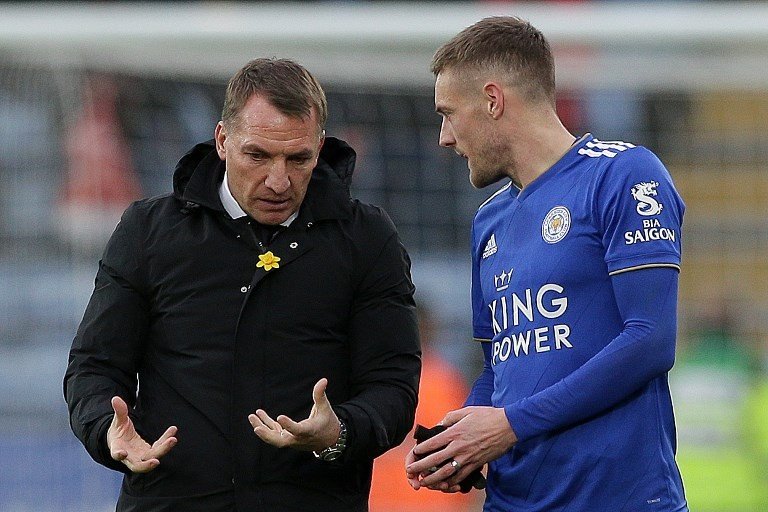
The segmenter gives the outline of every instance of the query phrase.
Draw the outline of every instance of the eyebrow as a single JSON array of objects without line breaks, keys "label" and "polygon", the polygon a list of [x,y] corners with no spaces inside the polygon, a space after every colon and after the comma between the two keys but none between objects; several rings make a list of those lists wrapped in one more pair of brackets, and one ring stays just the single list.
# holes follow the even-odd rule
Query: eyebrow
[{"label": "eyebrow", "polygon": [[256,143],[247,143],[242,146],[242,151],[245,152],[257,152],[261,153],[268,154],[270,153]]},{"label": "eyebrow", "polygon": [[449,113],[450,113],[450,109],[444,106],[436,106],[435,109],[435,111],[437,114],[446,115]]},{"label": "eyebrow", "polygon": [[296,153],[291,153],[286,156],[289,158],[304,159],[308,159],[312,157],[313,155],[312,151],[307,150],[303,150]]},{"label": "eyebrow", "polygon": [[[245,144],[242,148],[243,152],[249,153],[256,152],[260,153],[266,156],[270,157],[274,156],[274,155],[262,147],[255,143]],[[294,153],[290,153],[285,156],[288,158],[302,158],[307,159],[312,157],[313,155],[312,151],[308,149],[304,149]]]}]

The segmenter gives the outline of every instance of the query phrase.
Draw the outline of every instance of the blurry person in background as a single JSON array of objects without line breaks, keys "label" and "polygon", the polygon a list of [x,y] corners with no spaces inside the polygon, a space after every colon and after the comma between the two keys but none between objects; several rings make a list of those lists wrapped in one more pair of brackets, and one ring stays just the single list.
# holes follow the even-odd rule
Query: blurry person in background
[{"label": "blurry person in background", "polygon": [[[441,331],[438,319],[427,301],[422,300],[417,302],[417,312],[422,350],[422,371],[419,389],[419,402],[416,412],[416,423],[428,427],[436,425],[447,412],[461,407],[468,392],[467,384],[461,372],[440,353]],[[375,460],[370,500],[370,512],[467,512],[480,509],[479,493],[475,492],[453,495],[415,492],[403,477],[403,461],[415,442],[411,433],[405,442]]]},{"label": "blurry person in background", "polygon": [[97,258],[126,207],[132,202],[142,197],[141,185],[131,162],[130,148],[119,122],[117,84],[110,76],[94,75],[85,79],[81,111],[67,128],[65,145],[67,170],[58,203],[58,211],[55,217],[60,236],[70,244],[73,254],[85,261],[92,261]]},{"label": "blurry person in background", "polygon": [[174,193],[136,202],[125,213],[103,253],[92,296],[72,346],[63,386],[73,430],[95,461],[125,474],[117,508],[121,511],[366,511],[373,459],[402,441],[413,425],[420,368],[420,353],[409,258],[391,221],[381,209],[350,199],[349,189],[356,153],[344,142],[324,135],[327,106],[322,88],[308,71],[290,60],[256,59],[237,72],[230,81],[214,140],[197,145],[180,160],[173,177]]},{"label": "blurry person in background", "polygon": [[477,211],[472,228],[472,292],[474,337],[484,351],[485,365],[463,408],[447,413],[442,423],[448,430],[414,447],[405,462],[411,486],[457,493],[461,479],[488,463],[485,511],[686,511],[687,507],[675,458],[675,428],[667,376],[675,357],[678,281],[684,206],[665,167],[651,151],[626,142],[599,140],[589,133],[576,138],[563,126],[555,110],[554,57],[542,33],[525,21],[514,17],[493,17],[470,26],[440,48],[433,59],[436,112],[443,117],[439,143],[467,159],[471,184],[479,188],[508,179]]}]

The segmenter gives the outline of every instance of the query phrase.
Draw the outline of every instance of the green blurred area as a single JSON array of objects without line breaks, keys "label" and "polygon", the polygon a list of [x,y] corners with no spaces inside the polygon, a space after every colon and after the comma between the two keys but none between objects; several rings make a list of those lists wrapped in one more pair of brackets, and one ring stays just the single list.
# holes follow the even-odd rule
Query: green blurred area
[{"label": "green blurred area", "polygon": [[680,352],[677,364],[670,377],[674,396],[678,435],[678,462],[683,478],[687,500],[692,512],[763,512],[768,510],[768,376],[762,367],[760,352],[750,350],[750,344],[733,333],[729,321],[722,316],[718,318],[705,318]]}]

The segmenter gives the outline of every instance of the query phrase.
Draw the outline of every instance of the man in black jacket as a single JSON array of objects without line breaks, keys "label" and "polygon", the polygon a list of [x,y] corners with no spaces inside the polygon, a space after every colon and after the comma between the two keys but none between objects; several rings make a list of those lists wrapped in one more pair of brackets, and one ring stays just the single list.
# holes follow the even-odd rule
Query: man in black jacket
[{"label": "man in black jacket", "polygon": [[96,277],[95,288],[70,352],[64,385],[73,430],[96,462],[125,473],[117,509],[123,511],[366,511],[373,458],[401,442],[412,426],[417,397],[420,357],[409,259],[388,216],[380,209],[351,199],[348,192],[356,154],[345,142],[325,136],[326,102],[322,88],[306,69],[288,60],[256,59],[231,78],[214,141],[198,145],[181,159],[174,174],[174,194],[136,202],[127,210],[108,243]]}]

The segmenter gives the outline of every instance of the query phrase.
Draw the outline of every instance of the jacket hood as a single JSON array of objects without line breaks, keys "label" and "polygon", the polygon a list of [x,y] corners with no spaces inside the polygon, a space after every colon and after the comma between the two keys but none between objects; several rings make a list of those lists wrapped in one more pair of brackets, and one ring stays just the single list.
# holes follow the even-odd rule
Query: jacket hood
[{"label": "jacket hood", "polygon": [[[217,193],[217,188],[226,168],[216,152],[215,141],[212,139],[196,145],[180,159],[175,169],[173,179],[173,195],[188,206],[200,205],[219,210],[222,209]],[[313,172],[310,187],[313,188],[314,182],[322,182],[327,186],[329,182],[342,186],[348,197],[357,154],[345,141],[332,137],[326,137],[318,159],[318,163]]]}]

